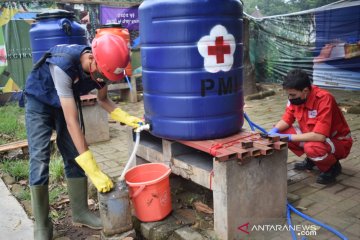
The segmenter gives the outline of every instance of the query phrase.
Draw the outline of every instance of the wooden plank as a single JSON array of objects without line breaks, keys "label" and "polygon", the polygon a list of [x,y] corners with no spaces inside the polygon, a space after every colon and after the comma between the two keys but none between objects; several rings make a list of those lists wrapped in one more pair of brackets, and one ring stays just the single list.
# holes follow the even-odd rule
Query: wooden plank
[{"label": "wooden plank", "polygon": [[[28,141],[26,140],[21,140],[19,141],[18,141],[1,145],[0,146],[0,152],[4,152],[14,150],[21,148],[21,149],[29,147],[28,146]],[[55,141],[56,139],[56,134],[53,134],[50,139],[50,141]]]}]

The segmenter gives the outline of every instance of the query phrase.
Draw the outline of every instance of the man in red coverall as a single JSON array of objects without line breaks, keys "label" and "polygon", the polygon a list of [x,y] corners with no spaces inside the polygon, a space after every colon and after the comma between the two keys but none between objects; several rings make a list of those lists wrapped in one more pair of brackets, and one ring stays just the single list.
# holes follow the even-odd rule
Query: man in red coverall
[{"label": "man in red coverall", "polygon": [[[289,71],[284,80],[283,87],[287,92],[289,101],[281,120],[269,132],[270,135],[277,135],[289,137],[289,149],[298,156],[300,156],[305,153],[307,157],[301,162],[295,164],[295,169],[300,170],[311,170],[316,165],[321,172],[316,181],[321,184],[328,184],[334,182],[341,171],[341,167],[339,160],[347,157],[350,151],[352,144],[352,140],[349,127],[333,96],[328,92],[312,85],[310,79],[305,71],[298,69]],[[292,126],[296,119],[298,126]]]}]

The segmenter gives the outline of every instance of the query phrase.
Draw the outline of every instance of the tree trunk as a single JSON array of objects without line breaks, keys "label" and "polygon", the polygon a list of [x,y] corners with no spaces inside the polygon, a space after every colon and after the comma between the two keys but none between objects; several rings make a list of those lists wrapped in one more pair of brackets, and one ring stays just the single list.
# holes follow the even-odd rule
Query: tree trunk
[{"label": "tree trunk", "polygon": [[243,52],[244,56],[243,60],[244,74],[243,72],[244,79],[244,83],[243,87],[244,91],[244,95],[248,95],[253,94],[257,92],[255,70],[250,61],[250,56],[249,52],[250,44],[249,38],[250,40],[250,28],[249,19],[247,18],[243,18]]}]

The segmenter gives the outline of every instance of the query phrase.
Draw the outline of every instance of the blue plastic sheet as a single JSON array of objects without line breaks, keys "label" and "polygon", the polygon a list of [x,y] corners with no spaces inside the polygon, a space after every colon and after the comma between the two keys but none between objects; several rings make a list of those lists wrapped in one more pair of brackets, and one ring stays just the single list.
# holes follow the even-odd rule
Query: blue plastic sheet
[{"label": "blue plastic sheet", "polygon": [[340,1],[326,6],[311,10],[292,14],[261,18],[251,18],[250,41],[250,50],[252,63],[255,65],[257,81],[264,82],[282,82],[283,77],[290,69],[299,68],[306,70],[313,79],[313,84],[324,87],[360,90],[360,0],[353,1],[349,0],[347,1]]}]

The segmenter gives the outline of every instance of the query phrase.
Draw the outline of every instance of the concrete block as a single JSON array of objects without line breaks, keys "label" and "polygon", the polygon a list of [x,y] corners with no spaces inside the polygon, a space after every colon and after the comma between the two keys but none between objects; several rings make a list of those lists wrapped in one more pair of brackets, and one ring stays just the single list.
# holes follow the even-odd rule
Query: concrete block
[{"label": "concrete block", "polygon": [[281,151],[277,151],[272,154],[251,159],[247,164],[239,165],[236,161],[214,162],[214,188],[213,192],[214,206],[214,229],[219,238],[224,240],[233,239],[237,239],[244,237],[242,232],[237,228],[245,223],[256,224],[278,224],[285,223],[287,194],[287,168],[286,164],[287,154],[287,149]]},{"label": "concrete block", "polygon": [[289,193],[287,193],[287,198],[290,203],[292,203],[298,201],[300,198],[300,196],[295,194]]},{"label": "concrete block", "polygon": [[187,227],[182,227],[182,228],[175,230],[173,234],[169,239],[172,240],[200,240],[207,239],[199,233],[192,229],[193,228]]},{"label": "concrete block", "polygon": [[82,110],[83,114],[85,129],[85,137],[88,144],[90,144],[109,140],[110,139],[108,119],[108,114],[103,108],[102,109],[98,103],[94,103],[93,105],[86,106],[82,106]]},{"label": "concrete block", "polygon": [[106,236],[103,232],[102,230],[101,232],[100,239],[103,240],[131,240],[136,239],[136,233],[134,229],[131,230],[123,233],[122,233],[110,236]]},{"label": "concrete block", "polygon": [[205,236],[207,238],[205,239],[216,240],[220,240],[216,235],[214,230],[210,230],[209,229],[201,231],[201,234]]},{"label": "concrete block", "polygon": [[168,239],[176,229],[183,227],[184,225],[179,223],[174,217],[170,216],[161,221],[154,222],[140,223],[140,231],[139,231],[144,239],[155,240],[157,240]]},{"label": "concrete block", "polygon": [[160,222],[156,222],[142,223],[140,225],[140,231],[142,236],[146,239],[150,239],[150,233],[153,228],[160,225],[165,224],[163,221],[158,221]]},{"label": "concrete block", "polygon": [[136,76],[132,76],[131,78],[130,76],[131,86],[131,90],[129,87],[128,83],[126,82],[111,84],[108,87],[109,94],[110,93],[114,93],[118,94],[120,91],[121,98],[126,101],[129,102],[134,103],[138,101],[137,99],[136,80]]},{"label": "concrete block", "polygon": [[184,226],[184,225],[177,223],[179,222],[173,221],[168,222],[168,223],[154,227],[150,232],[149,240],[166,240],[172,235],[174,231]]},{"label": "concrete block", "polygon": [[190,209],[176,209],[178,210],[174,211],[172,215],[180,222],[183,224],[190,225],[195,224],[196,220],[196,214],[194,210]]},{"label": "concrete block", "polygon": [[209,189],[210,189],[212,182],[210,182],[211,178],[212,164],[213,161],[211,156],[207,154],[200,152],[190,153],[181,155],[173,158],[173,164],[171,167],[173,173],[198,184]]}]

